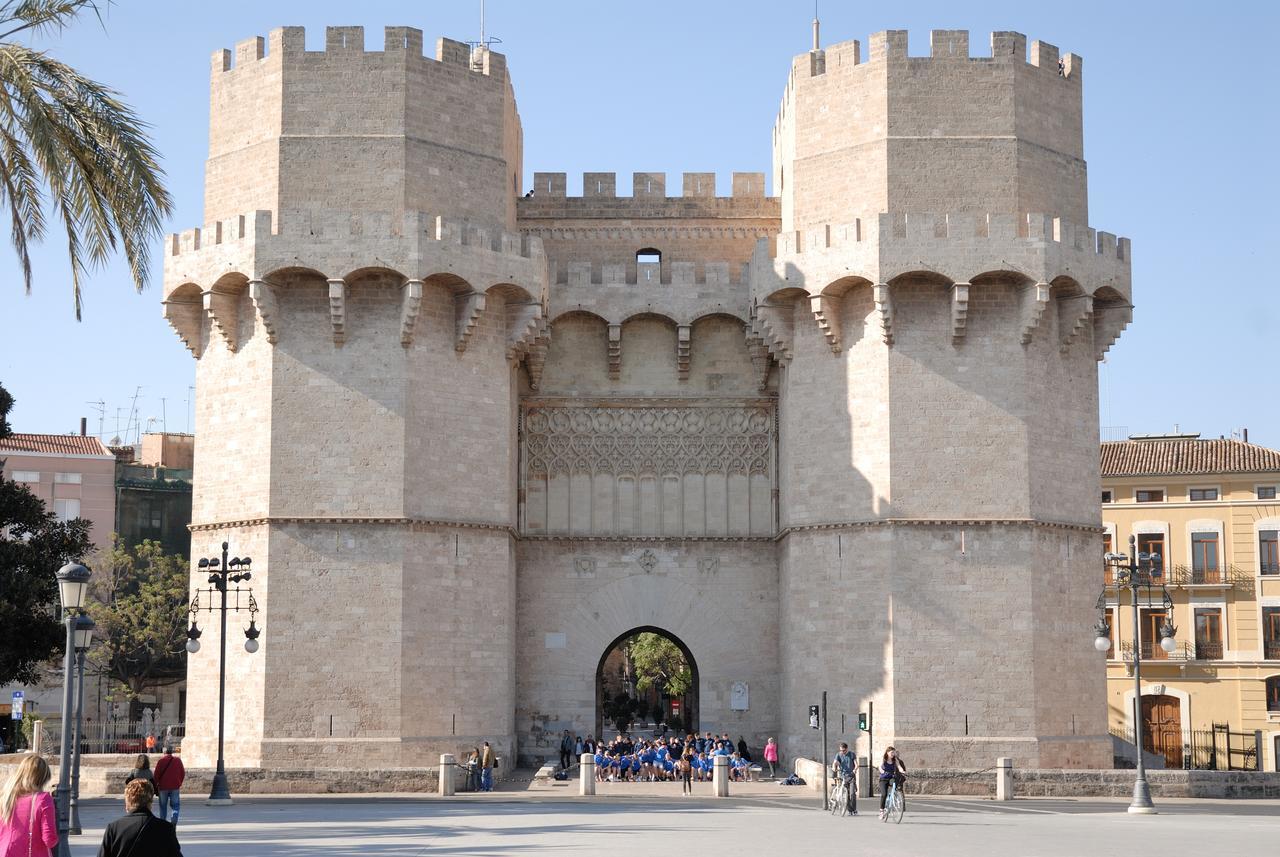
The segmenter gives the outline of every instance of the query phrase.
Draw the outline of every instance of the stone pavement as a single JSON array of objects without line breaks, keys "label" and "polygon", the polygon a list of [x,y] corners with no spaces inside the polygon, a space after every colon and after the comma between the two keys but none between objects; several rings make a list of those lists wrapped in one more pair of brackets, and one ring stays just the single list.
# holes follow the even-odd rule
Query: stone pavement
[{"label": "stone pavement", "polygon": [[[800,792],[793,798],[765,795],[715,799],[612,794],[587,799],[548,794],[500,792],[447,799],[420,796],[244,798],[231,807],[207,808],[198,795],[188,795],[179,831],[185,857],[317,857],[535,854],[626,855],[747,853],[770,855],[858,854],[870,857],[915,855],[1076,857],[1165,851],[1255,854],[1274,852],[1280,832],[1280,802],[1176,800],[1161,801],[1158,816],[1128,816],[1124,802],[1108,799],[990,801],[965,798],[910,798],[902,825],[880,824],[869,800],[858,818],[835,818],[816,810],[812,792]],[[73,839],[72,857],[94,857],[104,824],[119,813],[119,801],[97,799],[84,802],[81,812],[86,834]]]}]

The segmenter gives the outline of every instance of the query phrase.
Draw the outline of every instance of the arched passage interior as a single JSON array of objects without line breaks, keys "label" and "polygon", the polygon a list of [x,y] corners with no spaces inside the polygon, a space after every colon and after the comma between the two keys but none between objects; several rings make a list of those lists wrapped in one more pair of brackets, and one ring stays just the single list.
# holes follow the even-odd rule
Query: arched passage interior
[{"label": "arched passage interior", "polygon": [[[622,693],[635,701],[637,713],[630,731],[651,729],[658,726],[652,711],[655,701],[660,707],[661,715],[671,728],[678,726],[681,733],[698,731],[699,717],[699,675],[697,663],[687,645],[672,633],[655,626],[638,626],[619,635],[604,649],[597,666],[595,678],[595,735],[602,740],[619,731],[607,712]],[[625,652],[627,645],[646,634],[656,635],[675,646],[688,670],[688,688],[683,694],[671,695],[656,687],[644,690],[637,689],[638,677]]]}]

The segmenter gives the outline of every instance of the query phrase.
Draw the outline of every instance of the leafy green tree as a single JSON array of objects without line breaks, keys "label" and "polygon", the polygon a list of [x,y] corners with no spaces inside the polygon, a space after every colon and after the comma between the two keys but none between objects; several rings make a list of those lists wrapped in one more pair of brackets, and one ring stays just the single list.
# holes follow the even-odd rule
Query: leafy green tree
[{"label": "leafy green tree", "polygon": [[636,688],[643,692],[654,686],[667,697],[683,697],[692,687],[692,672],[684,655],[678,646],[667,637],[651,632],[644,632],[637,635],[628,642],[628,656],[637,676]]},{"label": "leafy green tree", "polygon": [[28,245],[44,238],[50,213],[65,231],[75,315],[81,319],[81,278],[88,266],[100,266],[118,249],[122,249],[137,290],[142,291],[149,278],[149,250],[172,206],[156,153],[146,134],[148,127],[112,90],[48,55],[13,39],[61,32],[87,10],[101,19],[101,10],[110,0],[5,0],[0,3],[0,210],[8,208],[12,243],[21,266],[26,290],[30,294],[33,277]]},{"label": "leafy green tree", "polygon": [[185,677],[186,657],[185,653],[188,586],[187,561],[179,555],[165,554],[160,543],[145,541],[130,551],[116,535],[110,548],[98,552],[94,558],[94,574],[90,584],[87,609],[97,624],[95,643],[89,657],[96,669],[125,688],[130,699],[135,699],[145,690],[178,681]]},{"label": "leafy green tree", "polygon": [[[0,684],[14,683],[29,684],[37,680],[40,666],[64,650],[65,633],[58,620],[56,571],[68,562],[79,559],[90,551],[89,522],[79,519],[60,523],[26,486],[0,477]],[[13,402],[12,398],[0,385],[0,437],[9,435],[7,416]]]}]

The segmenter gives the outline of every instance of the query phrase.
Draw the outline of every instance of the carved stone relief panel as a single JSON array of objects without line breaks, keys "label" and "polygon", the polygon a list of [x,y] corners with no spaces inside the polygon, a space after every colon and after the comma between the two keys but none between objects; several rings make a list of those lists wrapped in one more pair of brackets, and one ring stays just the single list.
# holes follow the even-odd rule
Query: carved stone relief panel
[{"label": "carved stone relief panel", "polygon": [[575,400],[526,400],[521,409],[521,527],[526,534],[680,536],[765,536],[774,534],[776,403],[771,399],[701,401],[641,399],[573,401]]}]

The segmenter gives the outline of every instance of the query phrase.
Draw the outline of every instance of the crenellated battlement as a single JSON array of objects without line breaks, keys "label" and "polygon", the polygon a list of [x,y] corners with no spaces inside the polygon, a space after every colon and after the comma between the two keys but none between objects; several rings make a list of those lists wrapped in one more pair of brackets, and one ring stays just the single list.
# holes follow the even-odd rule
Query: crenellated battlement
[{"label": "crenellated battlement", "polygon": [[679,325],[688,325],[698,318],[715,314],[731,315],[745,322],[748,317],[749,265],[745,263],[673,261],[664,265],[666,272],[625,261],[603,263],[580,259],[558,267],[554,261],[549,262],[550,294],[550,315],[552,319],[571,311],[590,312],[616,325],[638,314],[658,314],[672,319]]},{"label": "crenellated battlement", "polygon": [[716,174],[712,172],[687,172],[682,174],[682,193],[678,196],[666,193],[666,172],[633,172],[632,177],[632,193],[630,197],[619,197],[617,193],[617,174],[613,172],[583,172],[581,197],[567,197],[567,174],[562,172],[535,172],[533,186],[527,199],[532,201],[574,199],[622,199],[647,200],[728,198],[741,199],[765,199],[766,184],[764,173],[733,172],[731,178],[731,193],[729,197],[717,197]]},{"label": "crenellated battlement", "polygon": [[304,27],[291,26],[274,29],[266,37],[256,36],[237,42],[234,49],[219,49],[212,54],[212,69],[214,73],[243,72],[270,58],[285,60],[317,60],[324,57],[348,60],[356,57],[401,62],[419,61],[459,67],[483,76],[504,78],[506,74],[506,56],[481,46],[473,47],[469,44],[442,37],[437,40],[434,55],[424,54],[424,36],[422,30],[404,26],[389,26],[384,28],[384,46],[382,51],[367,51],[364,26],[326,26],[324,50],[308,51],[305,44],[306,32]]}]

